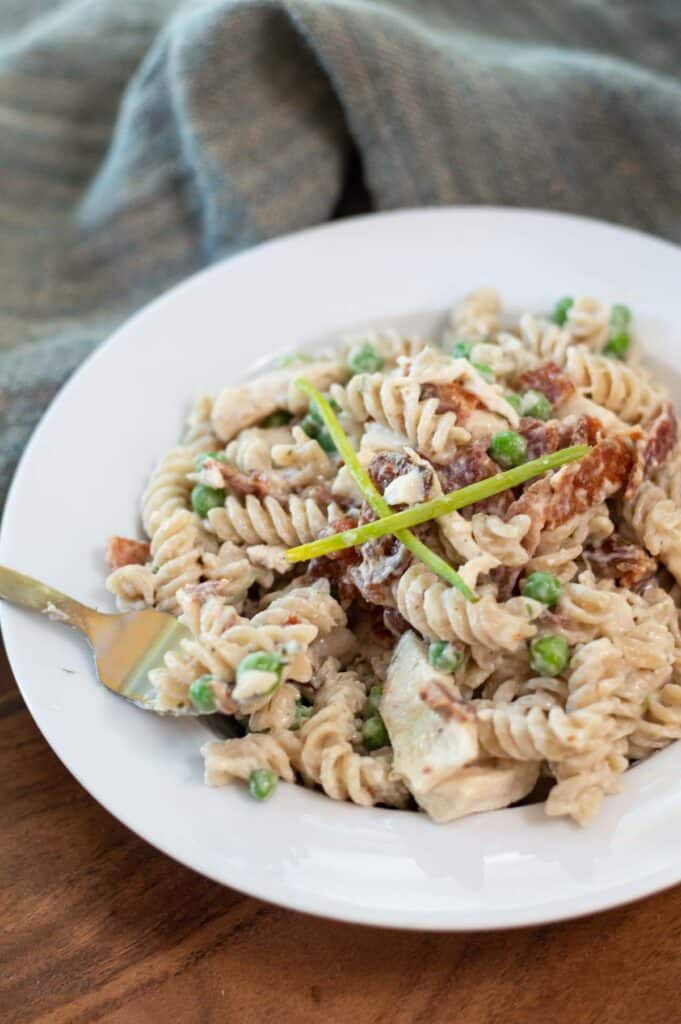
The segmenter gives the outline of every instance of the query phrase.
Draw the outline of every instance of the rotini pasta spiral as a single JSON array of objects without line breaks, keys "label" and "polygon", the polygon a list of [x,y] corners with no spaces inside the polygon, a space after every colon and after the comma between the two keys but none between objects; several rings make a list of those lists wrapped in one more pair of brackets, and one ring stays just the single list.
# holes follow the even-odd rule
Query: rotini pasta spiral
[{"label": "rotini pasta spiral", "polygon": [[434,397],[422,400],[420,396],[421,388],[418,382],[400,377],[391,378],[378,374],[356,374],[345,387],[335,386],[331,388],[331,394],[343,411],[354,420],[361,422],[372,419],[388,427],[402,436],[426,456],[440,462],[451,455],[456,446],[470,440],[469,432],[457,424],[454,412],[438,413],[439,400]]},{"label": "rotini pasta spiral", "polygon": [[115,596],[119,609],[123,611],[134,610],[153,606],[155,601],[156,578],[153,572],[148,566],[133,564],[120,567],[109,574],[105,582],[107,590]]},{"label": "rotini pasta spiral", "polygon": [[267,472],[272,470],[273,462],[273,456],[272,451],[275,445],[290,444],[292,439],[291,431],[287,427],[271,428],[266,429],[254,427],[241,431],[238,436],[228,443],[225,449],[225,456],[229,463],[244,473]]},{"label": "rotini pasta spiral", "polygon": [[537,602],[523,599],[498,603],[491,593],[484,593],[476,603],[470,603],[457,591],[443,583],[431,572],[421,565],[415,564],[406,571],[395,587],[396,604],[401,615],[424,636],[432,638],[512,651],[537,632],[532,620],[544,610]]},{"label": "rotini pasta spiral", "polygon": [[494,335],[498,331],[501,306],[501,301],[498,291],[493,288],[480,288],[469,294],[464,301],[454,308],[450,315],[451,324],[456,338],[474,338]]},{"label": "rotini pasta spiral", "polygon": [[520,319],[519,325],[520,337],[524,345],[535,357],[537,361],[550,361],[561,367],[565,366],[570,348],[574,345],[573,337],[570,331],[555,324],[529,314],[524,314]]},{"label": "rotini pasta spiral", "polygon": [[578,346],[570,349],[567,356],[566,367],[574,382],[594,402],[615,414],[628,424],[638,424],[652,418],[659,413],[667,398],[666,392],[658,386],[651,383],[640,368],[635,369],[617,360],[591,353],[584,347]]},{"label": "rotini pasta spiral", "polygon": [[327,678],[315,703],[315,713],[300,730],[301,746],[299,764],[304,779],[320,786],[333,799],[348,800],[367,807],[381,802],[390,806],[404,806],[408,800],[408,794],[403,784],[391,778],[389,753],[368,756],[356,752],[352,747],[357,734],[356,715],[364,700],[364,688],[353,673],[343,673],[335,678]]},{"label": "rotini pasta spiral", "polygon": [[671,500],[665,497],[665,492],[658,486],[650,481],[644,481],[632,499],[625,501],[623,505],[623,515],[648,551],[663,562],[678,582],[681,582],[681,507]]},{"label": "rotini pasta spiral", "polygon": [[195,455],[191,446],[178,446],[170,451],[160,462],[154,472],[144,493],[142,503],[142,521],[147,535],[152,539],[159,524],[177,510],[188,508],[192,485],[188,475],[193,471]]},{"label": "rotini pasta spiral", "polygon": [[328,513],[312,498],[305,499],[295,495],[290,496],[287,507],[270,495],[261,500],[254,495],[247,495],[242,503],[232,495],[228,495],[224,506],[209,510],[207,520],[208,528],[213,531],[220,540],[255,545],[262,543],[291,546],[308,542],[321,534],[328,526]]},{"label": "rotini pasta spiral", "polygon": [[487,753],[494,757],[534,761],[548,760],[555,762],[563,760],[585,749],[603,722],[597,716],[581,713],[569,716],[561,707],[553,706],[547,710],[522,697],[517,700],[479,707],[476,712],[480,744]]},{"label": "rotini pasta spiral", "polygon": [[[259,422],[278,409],[286,410],[294,414],[299,413],[307,407],[308,400],[296,386],[295,381],[300,375],[300,366],[295,366],[275,371],[240,387],[225,387],[216,398],[212,412],[212,426],[218,438],[226,443],[236,436],[239,432]],[[305,364],[305,376],[319,391],[325,391],[332,382],[344,380],[348,372],[342,363],[331,360],[320,360]]]},{"label": "rotini pasta spiral", "polygon": [[253,733],[243,737],[222,741],[216,741],[205,744],[201,749],[205,764],[205,779],[207,784],[213,786],[224,786],[235,780],[247,781],[253,771],[260,769],[268,769],[287,782],[295,782],[294,763],[298,756],[300,744],[296,733],[282,730],[271,733]]},{"label": "rotini pasta spiral", "polygon": [[186,509],[179,508],[161,520],[154,530],[151,542],[151,564],[155,577],[155,603],[160,610],[176,613],[178,609],[177,594],[181,588],[198,582],[203,572],[201,532],[200,521],[196,515]]}]

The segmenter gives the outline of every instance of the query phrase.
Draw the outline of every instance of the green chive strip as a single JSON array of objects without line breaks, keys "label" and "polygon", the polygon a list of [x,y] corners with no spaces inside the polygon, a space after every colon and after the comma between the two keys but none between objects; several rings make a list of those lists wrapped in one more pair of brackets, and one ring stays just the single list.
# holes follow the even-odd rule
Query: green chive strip
[{"label": "green chive strip", "polygon": [[541,457],[439,497],[352,529],[345,531],[287,550],[286,557],[289,562],[299,562],[364,543],[369,540],[419,524],[485,499],[522,483],[547,471],[555,469],[586,456],[592,450],[586,445],[575,445]]},{"label": "green chive strip", "polygon": [[[301,391],[314,401],[323,419],[328,432],[341,458],[345,463],[359,488],[370,506],[381,517],[390,517],[392,512],[391,508],[378,491],[366,470],[362,467],[352,446],[341,426],[329,401],[323,396],[305,378],[299,378],[295,383]],[[456,588],[470,601],[477,601],[476,596],[456,571],[408,530],[403,528],[396,530],[384,530],[379,534],[394,533],[397,538],[411,553],[450,585]],[[313,556],[303,555],[302,558],[289,559],[293,561],[304,560]],[[337,550],[335,546],[329,546],[326,550]],[[333,540],[339,535],[332,536],[327,540]],[[341,545],[340,547],[355,545]]]}]

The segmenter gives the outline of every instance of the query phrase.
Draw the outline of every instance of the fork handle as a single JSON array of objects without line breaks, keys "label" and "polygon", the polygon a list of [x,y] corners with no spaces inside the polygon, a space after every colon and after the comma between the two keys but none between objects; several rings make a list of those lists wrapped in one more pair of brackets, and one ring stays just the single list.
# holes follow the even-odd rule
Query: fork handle
[{"label": "fork handle", "polygon": [[63,621],[82,631],[87,633],[87,619],[98,613],[74,599],[47,585],[29,576],[20,573],[0,564],[0,598],[21,606],[39,611],[58,621]]}]

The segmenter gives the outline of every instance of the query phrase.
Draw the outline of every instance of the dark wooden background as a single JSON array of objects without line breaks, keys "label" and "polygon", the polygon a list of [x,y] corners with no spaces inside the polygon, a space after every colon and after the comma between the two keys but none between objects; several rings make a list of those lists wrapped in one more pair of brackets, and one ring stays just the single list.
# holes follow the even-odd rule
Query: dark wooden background
[{"label": "dark wooden background", "polygon": [[681,992],[677,993],[681,934],[681,887],[606,914],[553,926],[484,934],[422,934],[337,924],[272,907],[210,882],[155,851],[107,814],[66,771],[38,733],[18,693],[5,660],[0,661],[0,1022],[55,1024],[213,1024],[262,1022],[408,1024],[673,1024],[681,1019]]}]

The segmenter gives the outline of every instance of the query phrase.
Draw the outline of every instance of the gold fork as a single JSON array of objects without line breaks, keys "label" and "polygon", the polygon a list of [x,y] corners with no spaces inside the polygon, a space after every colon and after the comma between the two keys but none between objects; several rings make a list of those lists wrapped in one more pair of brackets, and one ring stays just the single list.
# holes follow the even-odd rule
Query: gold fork
[{"label": "gold fork", "polygon": [[[21,606],[39,611],[84,633],[93,648],[98,677],[105,687],[148,711],[158,711],[154,688],[148,683],[148,674],[151,669],[162,665],[165,653],[179,648],[180,642],[190,636],[189,630],[171,615],[150,609],[120,614],[101,613],[36,580],[0,565],[0,598]],[[176,713],[193,715],[197,713],[191,706]]]}]

